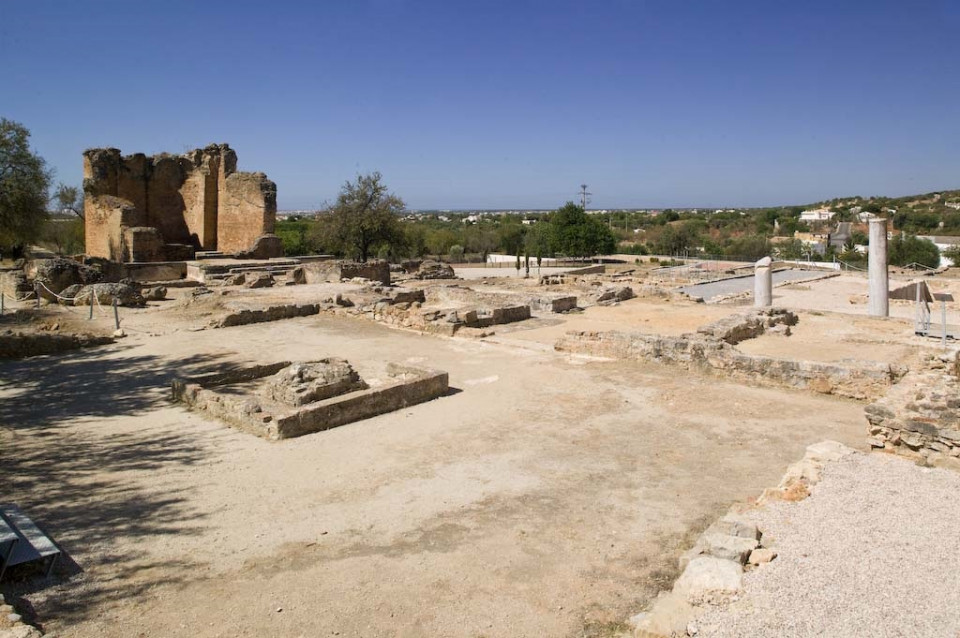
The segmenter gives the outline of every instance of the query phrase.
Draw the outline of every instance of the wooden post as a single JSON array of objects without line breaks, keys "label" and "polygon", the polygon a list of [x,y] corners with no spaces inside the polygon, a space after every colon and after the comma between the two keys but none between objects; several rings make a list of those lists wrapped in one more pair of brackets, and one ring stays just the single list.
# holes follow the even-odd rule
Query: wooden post
[{"label": "wooden post", "polygon": [[117,330],[121,329],[120,328],[120,323],[118,311],[118,301],[116,297],[113,300],[113,306],[115,318],[115,325]]}]

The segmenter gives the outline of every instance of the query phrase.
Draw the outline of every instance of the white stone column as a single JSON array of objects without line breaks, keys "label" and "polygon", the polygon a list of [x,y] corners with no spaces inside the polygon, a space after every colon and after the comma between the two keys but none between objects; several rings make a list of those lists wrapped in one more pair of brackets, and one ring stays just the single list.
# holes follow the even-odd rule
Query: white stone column
[{"label": "white stone column", "polygon": [[868,306],[870,316],[879,317],[889,317],[889,291],[887,257],[887,233],[886,218],[874,218],[869,220],[869,246],[868,275],[869,285]]},{"label": "white stone column", "polygon": [[772,261],[770,257],[765,257],[755,263],[754,307],[768,307],[772,305]]}]

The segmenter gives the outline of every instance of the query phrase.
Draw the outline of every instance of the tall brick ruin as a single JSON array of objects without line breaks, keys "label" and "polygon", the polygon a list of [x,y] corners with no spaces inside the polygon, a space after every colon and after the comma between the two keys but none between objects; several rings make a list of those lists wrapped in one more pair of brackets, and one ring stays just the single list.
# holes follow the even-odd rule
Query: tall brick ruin
[{"label": "tall brick ruin", "polygon": [[124,155],[116,148],[91,149],[84,152],[84,172],[86,253],[90,256],[123,262],[179,261],[193,258],[195,251],[200,250],[240,253],[256,250],[256,257],[279,257],[280,241],[256,241],[264,235],[273,235],[276,216],[276,185],[262,173],[237,172],[237,153],[226,144],[215,144],[177,156],[164,153],[148,157],[141,153]]}]

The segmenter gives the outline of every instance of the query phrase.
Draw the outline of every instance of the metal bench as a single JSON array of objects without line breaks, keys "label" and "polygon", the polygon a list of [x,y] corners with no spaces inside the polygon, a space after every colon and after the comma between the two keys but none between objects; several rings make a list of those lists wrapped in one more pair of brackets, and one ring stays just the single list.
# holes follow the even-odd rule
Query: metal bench
[{"label": "metal bench", "polygon": [[0,518],[0,580],[2,580],[6,567],[12,555],[13,550],[19,541],[19,537],[10,525],[2,518]]},{"label": "metal bench", "polygon": [[3,539],[13,535],[11,546],[7,551],[7,556],[0,567],[0,579],[7,567],[24,563],[40,560],[47,562],[46,573],[48,577],[51,573],[61,552],[52,540],[38,528],[34,522],[24,514],[17,506],[10,504],[0,504],[0,548],[3,548]]}]

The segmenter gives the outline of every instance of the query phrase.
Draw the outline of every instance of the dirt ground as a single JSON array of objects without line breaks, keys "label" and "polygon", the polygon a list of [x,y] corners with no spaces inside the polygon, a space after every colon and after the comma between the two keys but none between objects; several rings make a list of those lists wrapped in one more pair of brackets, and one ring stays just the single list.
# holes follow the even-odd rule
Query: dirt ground
[{"label": "dirt ground", "polygon": [[[862,404],[798,392],[752,388],[669,368],[573,357],[520,344],[549,341],[535,331],[652,323],[683,332],[732,309],[633,300],[612,308],[594,308],[551,325],[516,326],[495,342],[423,336],[356,319],[320,316],[233,328],[196,331],[198,320],[174,300],[126,317],[128,337],[109,347],[0,364],[0,482],[5,500],[16,502],[49,530],[70,556],[55,586],[3,586],[47,628],[63,638],[98,636],[413,636],[492,637],[611,635],[675,577],[676,558],[693,536],[728,506],[774,484],[808,444],[828,438],[863,448]],[[173,376],[214,370],[229,362],[264,362],[344,356],[364,375],[383,361],[418,363],[450,372],[451,393],[432,402],[313,435],[272,444],[187,411],[168,400]],[[328,293],[303,285],[290,294],[305,299]]]}]

